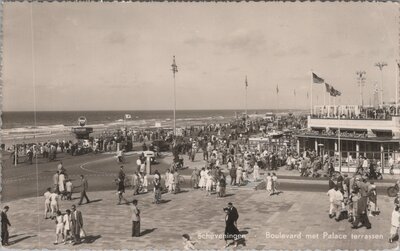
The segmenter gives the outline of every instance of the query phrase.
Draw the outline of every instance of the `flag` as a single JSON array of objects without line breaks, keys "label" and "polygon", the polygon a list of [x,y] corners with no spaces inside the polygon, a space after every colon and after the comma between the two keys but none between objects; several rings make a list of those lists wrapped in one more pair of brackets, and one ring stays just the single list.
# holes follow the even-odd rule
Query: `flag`
[{"label": "flag", "polygon": [[278,94],[279,93],[279,89],[277,84],[276,89],[276,93]]},{"label": "flag", "polygon": [[317,84],[321,84],[324,83],[324,79],[323,79],[319,77],[314,73],[312,73],[313,83]]},{"label": "flag", "polygon": [[330,85],[326,83],[325,82],[326,92],[330,93]]},{"label": "flag", "polygon": [[125,114],[125,119],[131,119],[131,115],[129,114]]},{"label": "flag", "polygon": [[247,89],[248,85],[247,77],[246,75],[245,82],[245,86]]},{"label": "flag", "polygon": [[335,97],[335,93],[336,91],[333,86],[330,86],[330,92],[329,90],[330,96],[331,96]]},{"label": "flag", "polygon": [[335,98],[337,96],[341,96],[341,92],[337,90],[335,90]]}]

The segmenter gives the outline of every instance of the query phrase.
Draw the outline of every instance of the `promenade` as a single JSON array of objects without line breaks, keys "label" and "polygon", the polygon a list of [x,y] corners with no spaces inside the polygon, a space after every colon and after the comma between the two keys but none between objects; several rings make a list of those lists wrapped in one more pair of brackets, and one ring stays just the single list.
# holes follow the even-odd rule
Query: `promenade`
[{"label": "promenade", "polygon": [[[370,218],[372,229],[368,230],[364,228],[353,230],[347,221],[337,222],[328,217],[329,204],[327,195],[328,183],[326,179],[316,179],[300,177],[298,171],[289,171],[282,167],[277,172],[283,192],[277,196],[267,196],[266,191],[254,189],[260,182],[252,182],[240,188],[227,185],[227,197],[218,199],[216,195],[206,196],[205,191],[190,189],[190,174],[194,167],[203,167],[205,163],[198,154],[195,162],[190,162],[185,155],[185,164],[190,167],[181,172],[185,180],[183,192],[176,194],[163,194],[163,204],[152,204],[153,196],[152,192],[135,196],[139,201],[142,220],[141,224],[142,238],[132,238],[129,205],[117,205],[117,195],[111,184],[111,176],[116,175],[117,166],[107,155],[79,157],[73,162],[65,161],[67,170],[72,170],[78,175],[79,170],[88,172],[90,184],[105,182],[109,185],[89,189],[89,198],[94,202],[77,207],[82,211],[84,219],[84,228],[88,235],[84,243],[75,246],[62,244],[54,245],[55,237],[55,222],[43,219],[44,201],[43,196],[19,199],[5,198],[10,209],[8,213],[11,222],[10,237],[11,249],[146,249],[182,249],[181,234],[188,233],[195,242],[198,249],[223,248],[225,244],[222,236],[225,226],[223,208],[231,201],[239,211],[240,217],[238,223],[239,230],[246,235],[247,246],[238,248],[255,249],[328,249],[332,248],[351,249],[393,249],[397,245],[388,243],[391,213],[393,208],[393,199],[386,196],[383,192],[398,176],[385,176],[385,180],[377,182],[378,188],[378,204],[382,212],[379,216]],[[60,207],[63,213],[74,204],[78,203],[78,194],[73,194],[73,201],[61,201]],[[172,160],[172,156],[168,153],[157,168],[165,169]],[[126,166],[127,175],[133,171],[136,155],[131,156]],[[133,199],[132,190],[127,190],[125,195],[129,201]],[[5,184],[16,182],[3,176]],[[46,171],[55,168],[46,163]],[[82,162],[86,163],[83,169],[79,168]],[[51,182],[51,175],[45,179]],[[374,238],[365,240],[359,238]]]},{"label": "promenade", "polygon": [[[188,189],[178,194],[163,194],[163,204],[152,204],[153,193],[134,196],[139,201],[138,206],[141,211],[141,238],[130,238],[131,231],[130,212],[128,205],[117,205],[117,196],[115,191],[89,192],[89,197],[94,202],[77,207],[83,212],[84,228],[88,235],[84,243],[75,246],[62,244],[54,245],[55,237],[55,222],[43,219],[44,198],[31,198],[18,200],[7,203],[10,207],[9,216],[12,226],[10,230],[10,241],[12,245],[7,248],[16,249],[155,249],[183,249],[181,234],[188,233],[196,243],[197,249],[222,249],[225,243],[220,235],[224,233],[224,214],[222,208],[232,201],[239,212],[238,229],[246,235],[247,246],[238,248],[255,249],[333,249],[388,249],[395,248],[396,244],[388,244],[391,212],[393,207],[393,199],[380,195],[378,202],[382,212],[378,217],[369,217],[373,227],[369,231],[364,228],[353,230],[347,221],[336,222],[328,217],[328,198],[325,192],[284,192],[277,196],[268,196],[264,190],[255,190],[247,187],[235,188],[227,187],[227,197],[218,200],[215,195],[206,196],[204,191]],[[62,201],[60,206],[63,211],[78,202],[76,195],[72,201]],[[132,200],[131,191],[127,191],[127,198]],[[365,240],[359,238],[375,238]]]}]

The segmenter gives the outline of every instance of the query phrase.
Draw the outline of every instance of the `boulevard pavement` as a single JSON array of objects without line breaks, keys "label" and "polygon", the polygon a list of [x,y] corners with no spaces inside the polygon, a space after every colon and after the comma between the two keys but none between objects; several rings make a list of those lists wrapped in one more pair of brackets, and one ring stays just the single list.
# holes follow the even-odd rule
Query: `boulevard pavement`
[{"label": "boulevard pavement", "polygon": [[[220,234],[224,234],[224,213],[222,209],[231,201],[239,212],[238,229],[246,235],[247,247],[238,246],[242,249],[364,249],[392,249],[397,245],[388,243],[391,213],[393,208],[393,199],[380,195],[378,202],[382,212],[379,216],[371,217],[372,229],[368,230],[364,228],[352,230],[348,221],[337,222],[328,218],[328,198],[325,192],[284,192],[279,195],[268,196],[265,190],[256,190],[247,187],[233,188],[227,187],[227,197],[218,199],[213,195],[207,197],[204,191],[188,189],[176,195],[163,194],[164,203],[158,205],[152,204],[153,194],[151,193],[135,196],[139,201],[138,206],[141,211],[141,227],[142,237],[132,239],[129,205],[117,205],[117,196],[115,191],[90,192],[89,197],[93,202],[77,207],[83,212],[84,228],[88,235],[84,243],[75,246],[62,244],[54,245],[55,237],[55,221],[43,219],[44,201],[42,197],[22,199],[6,203],[11,207],[8,215],[12,225],[10,229],[10,241],[12,245],[7,248],[15,249],[162,249],[183,249],[181,234],[188,233],[196,243],[196,249],[222,249],[225,243]],[[73,201],[61,201],[61,208],[63,212],[73,203],[78,204],[76,193]],[[127,191],[126,195],[129,200],[133,199],[131,191]],[[355,234],[359,238],[378,238],[365,240],[355,239]]]}]

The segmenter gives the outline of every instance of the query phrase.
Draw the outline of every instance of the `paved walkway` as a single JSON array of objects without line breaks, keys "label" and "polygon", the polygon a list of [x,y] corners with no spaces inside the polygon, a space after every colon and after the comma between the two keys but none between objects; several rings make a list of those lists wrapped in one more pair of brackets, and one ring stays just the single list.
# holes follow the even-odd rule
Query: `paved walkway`
[{"label": "paved walkway", "polygon": [[[142,238],[130,238],[131,225],[129,207],[125,205],[116,205],[117,197],[115,191],[89,193],[89,198],[95,202],[77,207],[82,211],[84,220],[84,227],[88,235],[85,243],[76,246],[59,244],[53,245],[55,238],[55,225],[54,221],[43,219],[43,199],[32,198],[9,202],[10,210],[8,214],[12,225],[10,229],[10,240],[13,244],[8,248],[17,249],[128,249],[182,249],[181,234],[188,233],[196,243],[196,249],[220,249],[224,247],[224,242],[219,235],[224,233],[224,214],[222,210],[230,200],[237,208],[240,215],[238,227],[246,236],[248,249],[386,249],[395,248],[397,244],[389,244],[387,240],[389,236],[389,227],[393,200],[387,197],[380,197],[378,202],[382,211],[381,215],[371,218],[372,229],[366,231],[365,227],[353,231],[347,221],[337,222],[328,218],[328,199],[325,193],[315,193],[285,192],[277,196],[267,196],[265,191],[255,191],[249,188],[228,188],[226,198],[216,199],[215,195],[206,196],[204,192],[199,190],[188,190],[177,195],[167,194],[163,196],[164,204],[152,204],[152,193],[136,196],[139,201],[138,206],[141,210],[142,220],[141,224]],[[75,200],[71,201],[61,201],[61,207],[63,211],[79,201]],[[355,237],[362,238],[378,238],[365,240],[355,239]]]}]

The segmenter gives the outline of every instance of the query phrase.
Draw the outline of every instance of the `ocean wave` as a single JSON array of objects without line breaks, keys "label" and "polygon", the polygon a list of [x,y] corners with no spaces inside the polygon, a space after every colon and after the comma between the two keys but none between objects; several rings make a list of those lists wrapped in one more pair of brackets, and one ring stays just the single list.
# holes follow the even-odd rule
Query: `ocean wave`
[{"label": "ocean wave", "polygon": [[[18,135],[23,136],[30,135],[49,134],[65,132],[71,132],[72,128],[77,126],[66,125],[60,124],[55,124],[53,125],[29,126],[7,129],[2,129],[0,133],[3,137],[14,137]],[[151,119],[131,120],[118,120],[107,123],[91,124],[87,125],[87,127],[92,127],[96,131],[116,128],[125,126],[130,127],[135,127],[143,129],[147,127],[155,127],[156,123],[160,123],[162,127],[172,127],[173,120],[169,118],[160,119],[152,118]],[[220,121],[228,119],[227,117],[221,116],[208,116],[206,117],[201,117],[179,118],[176,119],[178,126],[192,125],[201,122],[206,122],[214,120]]]}]

